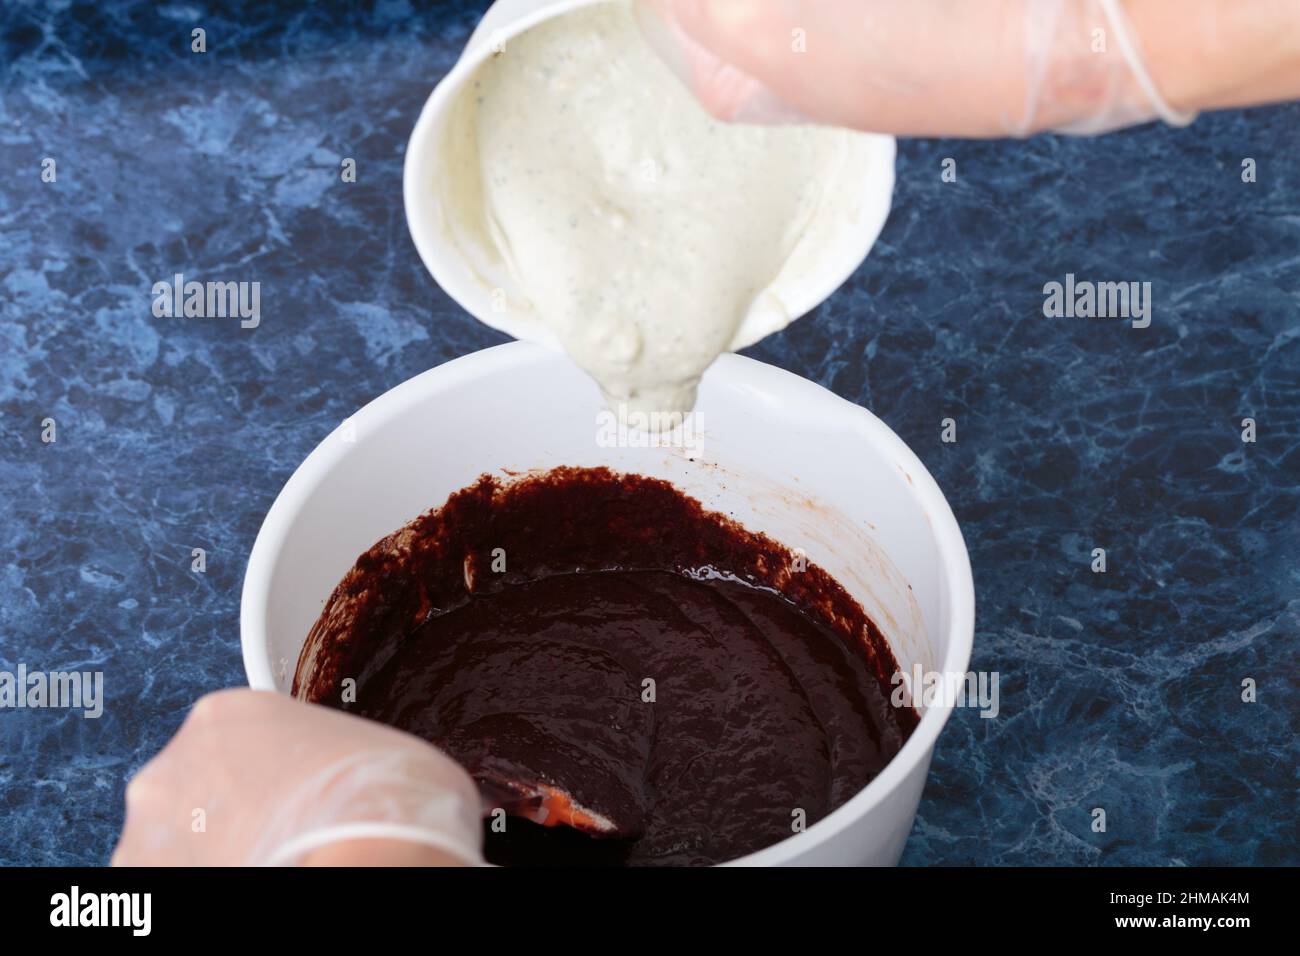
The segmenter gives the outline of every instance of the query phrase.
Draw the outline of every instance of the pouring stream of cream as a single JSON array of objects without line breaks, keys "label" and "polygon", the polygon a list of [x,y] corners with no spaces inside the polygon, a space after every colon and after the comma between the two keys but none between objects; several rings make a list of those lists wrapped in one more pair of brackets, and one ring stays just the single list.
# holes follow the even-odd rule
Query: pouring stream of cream
[{"label": "pouring stream of cream", "polygon": [[813,259],[829,231],[818,222],[839,215],[863,167],[854,168],[859,133],[808,126],[766,127],[722,123],[709,116],[645,42],[628,3],[614,0],[551,19],[510,40],[505,49],[485,62],[463,92],[449,144],[449,169],[459,172],[460,206],[473,205],[474,241],[499,256],[538,318],[599,385],[608,404],[626,420],[629,413],[670,421],[693,408],[700,376],[719,354],[731,348],[750,309],[783,310],[778,279],[793,267],[792,254]]}]

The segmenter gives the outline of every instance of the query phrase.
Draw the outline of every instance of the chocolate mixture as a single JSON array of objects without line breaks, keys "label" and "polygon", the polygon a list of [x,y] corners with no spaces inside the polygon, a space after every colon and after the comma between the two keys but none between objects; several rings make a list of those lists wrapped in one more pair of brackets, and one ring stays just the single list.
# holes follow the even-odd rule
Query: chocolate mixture
[{"label": "chocolate mixture", "polygon": [[[813,824],[865,786],[901,747],[918,722],[915,711],[891,707],[889,676],[898,668],[882,636],[855,601],[826,573],[765,536],[752,533],[658,480],[595,469],[561,469],[504,483],[485,476],[363,554],[334,592],[305,644],[294,681],[294,695],[392,724],[442,746],[495,795],[518,783],[547,792],[552,813],[583,828],[542,826],[517,817],[485,828],[486,856],[496,863],[710,864],[732,859],[790,837],[797,822]],[[344,702],[344,679],[356,679],[355,702]]]}]

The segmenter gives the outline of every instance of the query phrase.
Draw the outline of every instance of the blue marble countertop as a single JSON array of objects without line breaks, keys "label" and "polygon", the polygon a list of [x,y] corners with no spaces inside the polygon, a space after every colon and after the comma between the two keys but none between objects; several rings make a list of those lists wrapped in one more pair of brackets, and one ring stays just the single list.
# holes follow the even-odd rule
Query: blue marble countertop
[{"label": "blue marble countertop", "polygon": [[[810,378],[877,413],[921,456],[951,501],[972,553],[979,609],[973,667],[1001,673],[1001,716],[989,721],[959,710],[944,732],[904,862],[912,864],[1247,864],[1300,862],[1296,821],[1300,628],[1300,105],[1207,115],[1185,131],[1153,126],[1096,139],[900,142],[894,210],[870,258],[826,305],[749,353]],[[425,273],[406,231],[400,190],[404,145],[422,102],[459,53],[483,6],[463,1],[419,10],[393,0],[357,12],[331,3],[278,12],[273,4],[66,2],[0,6],[0,669],[103,670],[107,708],[98,721],[60,710],[0,710],[0,864],[93,864],[107,861],[122,819],[124,781],[165,743],[203,692],[243,682],[237,613],[244,565],[263,516],[291,471],[342,418],[387,389],[442,361],[504,340],[459,310]],[[246,331],[235,320],[154,318],[150,287],[175,275],[261,282],[261,325]],[[1152,324],[1043,316],[1043,286],[1065,278],[1151,282]],[[190,52],[192,28],[206,29],[207,53]],[[1092,807],[1107,809],[1106,833],[1092,833]],[[1089,570],[1095,547],[1107,549],[1107,573]],[[342,158],[356,159],[356,183],[340,181]],[[206,549],[206,573],[191,571],[192,548]],[[956,420],[957,442],[941,442],[942,419]],[[56,420],[57,442],[41,442],[44,419]],[[1257,442],[1242,443],[1245,417],[1256,420]],[[1257,702],[1242,702],[1244,679],[1256,681]],[[942,181],[944,159],[956,160],[957,181]],[[1245,158],[1255,160],[1256,182],[1242,182]],[[56,181],[42,181],[44,159],[55,159]]]}]

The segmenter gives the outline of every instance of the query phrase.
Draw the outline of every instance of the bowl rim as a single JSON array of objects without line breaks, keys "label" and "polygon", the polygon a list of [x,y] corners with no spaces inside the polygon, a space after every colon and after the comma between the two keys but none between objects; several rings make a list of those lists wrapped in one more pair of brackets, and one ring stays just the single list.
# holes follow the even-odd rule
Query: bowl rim
[{"label": "bowl rim", "polygon": [[[969,556],[958,524],[943,493],[921,461],[887,425],[869,411],[800,376],[750,358],[728,353],[720,357],[706,374],[716,384],[754,388],[793,396],[799,403],[818,402],[818,413],[826,424],[862,438],[876,452],[898,465],[910,479],[908,490],[930,522],[942,576],[940,600],[949,608],[948,646],[942,673],[966,673],[974,641],[975,594]],[[285,540],[304,507],[329,473],[358,446],[333,439],[337,428],[314,448],[289,478],[271,506],[256,537],[245,572],[240,607],[241,652],[250,687],[275,691],[266,620],[271,583]],[[946,701],[924,709],[918,727],[880,773],[845,803],[800,833],[721,865],[779,865],[834,838],[883,801],[926,761],[954,706]],[[552,350],[527,342],[511,342],[458,357],[413,377],[377,397],[346,420],[365,433],[414,406],[430,402],[468,382],[487,376],[506,375],[531,364],[568,361]]]},{"label": "bowl rim", "polygon": [[[494,39],[504,43],[541,23],[585,7],[611,0],[553,0],[516,16],[494,28],[486,39],[479,35],[496,4],[485,13],[458,61],[434,88],[424,104],[407,143],[403,168],[403,203],[409,233],[427,271],[443,291],[465,311],[493,329],[520,339],[560,348],[558,337],[538,321],[513,316],[510,310],[475,309],[475,283],[466,270],[455,269],[438,248],[439,225],[423,179],[436,166],[437,132],[439,123],[467,79],[493,54]],[[742,349],[800,318],[828,299],[860,266],[876,242],[891,211],[895,174],[896,140],[892,135],[865,133],[870,145],[869,164],[874,174],[861,177],[862,188],[853,243],[835,247],[837,266],[822,284],[802,286],[785,302],[788,321],[774,324],[763,310],[749,312],[729,348]]]}]

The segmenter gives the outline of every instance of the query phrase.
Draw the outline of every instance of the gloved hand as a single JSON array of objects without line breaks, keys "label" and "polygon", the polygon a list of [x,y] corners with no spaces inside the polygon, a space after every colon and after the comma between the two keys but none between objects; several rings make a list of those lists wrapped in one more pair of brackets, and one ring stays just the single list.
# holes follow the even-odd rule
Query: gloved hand
[{"label": "gloved hand", "polygon": [[1282,0],[932,0],[637,0],[637,16],[649,41],[713,115],[723,119],[753,122],[812,121],[901,135],[1024,136],[1037,132],[1098,133],[1156,118],[1181,126],[1195,117],[1193,110],[1245,105],[1300,96],[1300,2]]},{"label": "gloved hand", "polygon": [[127,819],[112,861],[114,865],[282,865],[292,864],[469,865],[482,863],[479,793],[473,781],[454,761],[426,742],[387,726],[269,692],[228,690],[206,696],[197,703],[175,737],[126,787]]}]

